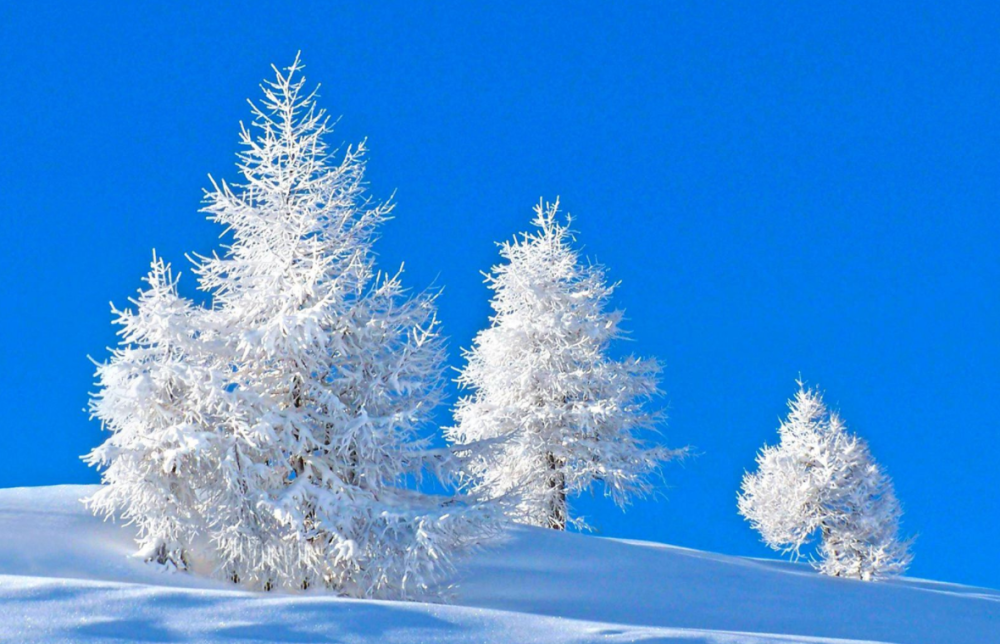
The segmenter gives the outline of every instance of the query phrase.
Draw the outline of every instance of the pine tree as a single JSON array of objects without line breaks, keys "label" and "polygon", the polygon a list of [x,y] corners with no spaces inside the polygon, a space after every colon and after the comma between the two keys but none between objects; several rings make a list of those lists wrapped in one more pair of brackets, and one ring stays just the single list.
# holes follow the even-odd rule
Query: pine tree
[{"label": "pine tree", "polygon": [[805,388],[800,381],[796,399],[789,401],[790,414],[779,428],[780,443],[776,446],[765,446],[757,457],[758,471],[745,475],[738,501],[739,511],[761,535],[768,547],[798,556],[818,531],[820,537],[818,569],[825,574],[874,580],[903,573],[911,560],[910,543],[899,539],[899,523],[902,512],[890,479],[872,457],[865,441],[848,432],[838,415],[828,411],[817,391]]},{"label": "pine tree", "polygon": [[217,438],[212,426],[213,416],[226,406],[214,392],[219,384],[212,371],[198,356],[202,353],[192,323],[196,308],[177,294],[177,282],[166,263],[155,257],[146,280],[148,288],[132,301],[137,310],[111,308],[121,329],[121,343],[108,363],[98,364],[97,375],[100,391],[91,398],[90,411],[113,435],[84,458],[89,464],[103,467],[103,487],[86,501],[93,510],[106,516],[117,514],[136,525],[142,558],[184,569],[187,565],[187,551],[200,528],[199,494],[214,475],[212,454]]},{"label": "pine tree", "polygon": [[443,380],[443,352],[432,293],[407,294],[398,275],[384,275],[375,268],[373,246],[379,226],[389,218],[393,205],[373,202],[363,184],[365,145],[349,148],[336,163],[324,140],[331,132],[330,120],[316,104],[316,91],[307,92],[298,57],[293,65],[262,86],[265,99],[253,108],[254,122],[241,130],[240,184],[214,183],[204,206],[211,219],[224,225],[231,239],[224,254],[196,259],[200,287],[213,295],[212,308],[189,307],[187,334],[197,339],[198,355],[178,359],[206,364],[217,377],[206,397],[222,396],[222,408],[205,421],[213,434],[213,476],[192,500],[220,576],[260,590],[323,587],[354,597],[408,599],[437,596],[446,589],[453,557],[491,536],[496,526],[487,507],[466,503],[462,497],[425,494],[416,490],[423,474],[447,477],[452,466],[448,450],[432,449],[422,429],[440,398]]},{"label": "pine tree", "polygon": [[646,406],[657,393],[657,362],[633,357],[618,361],[607,356],[610,343],[621,336],[622,312],[605,310],[615,287],[607,284],[602,267],[583,264],[571,244],[570,230],[558,220],[558,203],[535,207],[535,231],[502,245],[500,254],[506,262],[494,267],[487,280],[493,292],[491,325],[476,336],[473,349],[465,353],[467,364],[457,381],[474,393],[461,399],[455,410],[456,424],[446,432],[462,454],[468,489],[480,497],[499,501],[512,519],[523,523],[557,529],[586,524],[571,514],[568,499],[600,482],[616,504],[623,508],[633,496],[648,494],[652,489],[649,479],[661,463],[681,453],[648,444],[641,432],[655,428],[659,417]]}]

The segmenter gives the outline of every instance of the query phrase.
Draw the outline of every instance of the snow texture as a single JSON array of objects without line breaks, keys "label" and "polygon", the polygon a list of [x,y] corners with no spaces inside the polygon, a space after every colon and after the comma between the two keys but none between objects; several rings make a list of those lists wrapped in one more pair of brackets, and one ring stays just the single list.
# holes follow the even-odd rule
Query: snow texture
[{"label": "snow texture", "polygon": [[904,578],[873,584],[824,576],[801,564],[731,557],[658,544],[617,540],[525,527],[515,527],[507,542],[460,565],[461,581],[454,605],[344,599],[316,590],[299,594],[257,593],[191,574],[165,571],[133,558],[135,529],[95,518],[78,501],[97,492],[87,485],[0,490],[0,642],[34,643],[163,642],[169,641],[434,644],[671,642],[727,644],[873,642],[905,644],[981,644],[1000,641],[1000,591]]}]

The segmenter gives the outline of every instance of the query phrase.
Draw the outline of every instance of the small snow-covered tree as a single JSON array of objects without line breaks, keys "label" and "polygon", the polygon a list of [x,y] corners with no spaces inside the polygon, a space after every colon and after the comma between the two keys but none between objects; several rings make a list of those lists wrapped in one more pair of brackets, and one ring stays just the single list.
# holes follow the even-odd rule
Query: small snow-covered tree
[{"label": "small snow-covered tree", "polygon": [[213,415],[226,404],[210,392],[216,389],[211,369],[198,357],[201,352],[193,320],[196,311],[189,301],[180,298],[169,266],[155,256],[147,278],[148,288],[132,301],[136,310],[111,308],[121,329],[121,345],[113,351],[111,361],[97,365],[98,391],[91,400],[90,411],[112,435],[84,458],[88,463],[103,467],[103,487],[86,501],[93,510],[106,516],[117,514],[137,525],[141,557],[181,568],[187,567],[187,550],[201,525],[199,491],[216,475],[210,447],[217,437],[211,423]]},{"label": "small snow-covered tree", "polygon": [[615,286],[607,284],[602,267],[582,263],[571,243],[570,230],[558,220],[558,202],[534,208],[537,231],[501,245],[501,255],[505,262],[495,267],[486,280],[493,291],[491,326],[477,334],[458,382],[474,392],[460,400],[455,410],[456,424],[446,432],[463,456],[467,487],[480,497],[498,500],[515,521],[556,529],[585,524],[571,514],[567,499],[599,482],[618,505],[624,507],[632,496],[651,492],[650,477],[661,463],[681,453],[647,443],[641,432],[654,429],[659,417],[646,404],[657,392],[658,365],[653,360],[630,357],[620,361],[608,357],[609,344],[621,335],[622,312],[605,310]]},{"label": "small snow-covered tree", "polygon": [[902,574],[911,560],[910,543],[899,538],[899,523],[902,512],[890,479],[872,457],[866,442],[847,431],[839,415],[828,411],[819,392],[801,385],[794,399],[789,402],[790,413],[779,427],[780,444],[763,448],[757,457],[758,471],[745,475],[738,501],[739,511],[761,535],[765,543],[773,549],[800,556],[801,550],[818,532],[820,536],[818,569],[825,574],[871,580]]},{"label": "small snow-covered tree", "polygon": [[[165,485],[158,482],[142,499],[137,484],[96,499],[102,509],[123,510],[128,517],[157,526],[176,511],[184,526],[204,536],[219,576],[259,589],[324,587],[354,597],[404,599],[434,597],[446,589],[454,557],[491,536],[498,525],[489,507],[462,498],[418,492],[422,475],[448,476],[455,470],[448,449],[433,449],[422,429],[439,400],[443,378],[443,349],[435,315],[434,294],[407,294],[398,276],[377,271],[372,244],[393,206],[371,201],[363,183],[365,146],[349,147],[336,162],[325,144],[331,122],[304,85],[299,59],[262,86],[265,100],[253,106],[254,122],[241,130],[240,184],[214,183],[204,210],[232,236],[224,254],[197,258],[195,271],[213,306],[200,308],[178,299],[173,281],[153,271],[148,307],[140,300],[140,316],[167,339],[131,331],[128,339],[150,355],[121,349],[100,372],[103,389],[94,399],[97,416],[109,419],[116,436],[90,460],[106,467],[106,479],[123,471],[136,480],[154,468],[194,488],[175,503],[155,495]],[[167,467],[161,444],[139,445],[132,456],[116,448],[131,434],[177,431],[211,476],[189,480],[182,449]],[[172,526],[145,529],[172,548],[191,539]],[[153,389],[144,384],[150,370],[169,372]],[[156,407],[170,404],[170,418],[160,419]]]}]

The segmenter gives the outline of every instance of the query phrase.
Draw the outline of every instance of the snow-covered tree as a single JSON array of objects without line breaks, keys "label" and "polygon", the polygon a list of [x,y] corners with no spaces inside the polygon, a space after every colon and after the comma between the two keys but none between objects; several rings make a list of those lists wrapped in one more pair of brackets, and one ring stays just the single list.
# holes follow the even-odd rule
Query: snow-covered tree
[{"label": "snow-covered tree", "polygon": [[91,400],[90,411],[112,435],[84,458],[88,463],[103,467],[103,487],[86,501],[97,512],[106,516],[118,514],[137,526],[141,557],[181,568],[187,567],[187,550],[201,526],[199,491],[216,475],[212,455],[216,437],[211,418],[226,406],[218,394],[218,379],[213,383],[213,372],[200,357],[199,341],[192,322],[195,310],[190,302],[179,297],[169,266],[154,256],[151,270],[145,280],[149,285],[133,303],[136,311],[112,309],[120,328],[121,343],[109,362],[97,365],[98,391]]},{"label": "snow-covered tree", "polygon": [[825,574],[871,580],[902,574],[911,560],[910,543],[899,538],[899,523],[902,512],[890,479],[872,457],[866,442],[847,431],[839,415],[828,411],[818,391],[806,388],[801,384],[794,399],[789,402],[790,413],[779,427],[780,444],[763,448],[757,457],[758,471],[745,475],[738,501],[739,511],[761,535],[765,543],[773,549],[800,556],[801,550],[818,532],[820,536],[818,569]]},{"label": "snow-covered tree", "polygon": [[443,358],[432,295],[407,296],[398,277],[377,273],[372,248],[378,226],[388,218],[392,205],[372,202],[364,193],[364,145],[348,149],[339,162],[333,164],[324,140],[331,130],[327,115],[315,105],[315,91],[306,92],[297,62],[263,87],[265,99],[254,111],[253,127],[242,131],[241,185],[217,185],[207,196],[206,211],[232,233],[232,243],[224,257],[202,258],[197,268],[202,288],[213,292],[216,311],[214,332],[228,339],[233,403],[232,430],[239,438],[225,465],[244,496],[253,499],[251,515],[227,514],[229,506],[221,506],[214,535],[228,572],[243,582],[261,586],[302,587],[322,585],[353,596],[415,598],[433,591],[449,570],[450,557],[484,536],[483,510],[408,489],[406,481],[430,469],[439,473],[443,454],[417,433],[440,398]]},{"label": "snow-covered tree", "polygon": [[631,357],[618,361],[608,356],[609,344],[621,335],[622,312],[606,310],[615,285],[608,285],[602,267],[583,263],[571,244],[570,230],[559,221],[557,203],[537,206],[533,222],[538,230],[501,245],[503,262],[486,279],[493,292],[491,325],[477,335],[458,382],[474,392],[460,400],[455,410],[456,423],[446,433],[462,455],[467,486],[475,495],[500,502],[510,517],[519,522],[556,529],[585,524],[571,513],[567,499],[599,482],[618,505],[624,507],[632,496],[651,492],[650,477],[663,462],[681,453],[648,443],[642,432],[655,429],[659,416],[647,408],[649,399],[657,394],[658,365],[653,360]]},{"label": "snow-covered tree", "polygon": [[213,295],[212,308],[191,308],[188,335],[197,338],[198,360],[223,377],[211,394],[222,393],[225,407],[207,421],[214,436],[214,476],[193,501],[221,576],[261,589],[325,587],[349,596],[408,599],[433,596],[446,586],[453,557],[489,537],[496,525],[488,508],[460,497],[425,494],[416,490],[422,474],[447,475],[452,464],[448,450],[433,449],[421,430],[441,396],[443,353],[432,294],[407,294],[398,276],[377,272],[372,248],[379,226],[389,217],[393,205],[371,201],[363,183],[365,146],[349,147],[336,162],[324,139],[331,133],[331,122],[305,86],[298,60],[263,86],[264,100],[253,108],[252,126],[242,128],[239,184],[213,183],[204,210],[232,236],[224,254],[196,259],[200,287]]}]

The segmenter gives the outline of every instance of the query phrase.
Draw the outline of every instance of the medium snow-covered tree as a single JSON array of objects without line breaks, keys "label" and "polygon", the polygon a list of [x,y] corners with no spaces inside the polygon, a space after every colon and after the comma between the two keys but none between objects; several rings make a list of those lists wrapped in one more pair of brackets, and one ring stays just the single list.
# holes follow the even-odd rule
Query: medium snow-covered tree
[{"label": "medium snow-covered tree", "polygon": [[375,268],[373,246],[379,226],[390,216],[392,204],[372,202],[364,189],[364,145],[347,149],[336,162],[324,139],[332,132],[329,118],[316,104],[316,91],[306,91],[299,60],[263,85],[264,101],[253,105],[253,124],[241,130],[240,183],[213,183],[204,207],[210,218],[224,225],[231,239],[224,254],[196,259],[200,287],[213,295],[212,308],[192,308],[190,334],[203,352],[196,357],[224,378],[212,391],[224,395],[224,409],[207,421],[215,436],[215,476],[193,499],[220,575],[258,589],[325,587],[355,597],[410,599],[434,596],[446,587],[454,556],[490,537],[496,525],[489,508],[457,496],[423,494],[417,484],[425,473],[445,477],[453,467],[448,450],[433,449],[421,430],[440,397],[443,376],[443,353],[432,294],[408,294],[397,275],[384,275]]},{"label": "medium snow-covered tree", "polygon": [[190,302],[179,297],[169,266],[154,256],[147,289],[132,301],[136,311],[112,309],[120,328],[121,343],[107,363],[97,365],[99,392],[92,397],[89,410],[113,435],[84,458],[89,464],[103,467],[103,487],[86,501],[93,510],[106,516],[118,514],[137,526],[141,557],[180,568],[187,567],[187,550],[200,529],[200,493],[216,474],[212,453],[217,439],[211,418],[226,406],[219,395],[218,380],[203,359],[193,321],[195,309]]},{"label": "medium snow-covered tree", "polygon": [[890,479],[872,457],[866,442],[847,431],[839,415],[828,411],[818,391],[806,388],[799,382],[800,388],[789,404],[790,413],[779,427],[780,444],[763,448],[757,458],[758,471],[745,475],[738,501],[739,511],[761,535],[768,547],[799,557],[802,549],[818,532],[820,536],[818,570],[829,575],[871,580],[902,574],[911,560],[910,543],[899,538],[899,523],[902,512]]},{"label": "medium snow-covered tree", "polygon": [[503,244],[500,253],[505,262],[495,266],[486,280],[493,292],[491,325],[477,335],[458,383],[474,392],[460,400],[455,410],[455,425],[446,432],[463,458],[467,488],[480,497],[498,501],[515,521],[557,529],[585,525],[581,518],[571,516],[568,499],[600,482],[616,504],[623,508],[633,496],[651,492],[650,477],[663,462],[680,455],[680,451],[649,444],[642,431],[655,429],[659,416],[647,408],[649,399],[657,395],[657,362],[633,357],[618,361],[608,356],[609,344],[621,335],[622,312],[606,310],[615,285],[608,285],[602,267],[583,263],[571,244],[570,230],[558,220],[558,202],[534,208],[537,231]]}]

